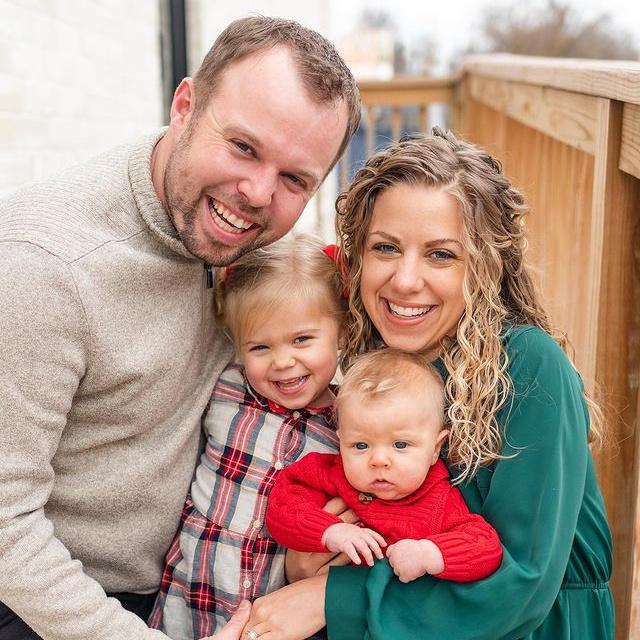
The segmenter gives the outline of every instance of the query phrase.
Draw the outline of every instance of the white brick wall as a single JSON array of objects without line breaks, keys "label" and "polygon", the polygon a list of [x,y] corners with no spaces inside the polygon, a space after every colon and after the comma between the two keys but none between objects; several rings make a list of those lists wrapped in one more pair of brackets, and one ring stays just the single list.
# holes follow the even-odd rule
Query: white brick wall
[{"label": "white brick wall", "polygon": [[0,0],[0,196],[29,180],[45,177],[63,166],[82,160],[102,150],[162,124],[161,73],[159,43],[160,21],[158,0]]}]

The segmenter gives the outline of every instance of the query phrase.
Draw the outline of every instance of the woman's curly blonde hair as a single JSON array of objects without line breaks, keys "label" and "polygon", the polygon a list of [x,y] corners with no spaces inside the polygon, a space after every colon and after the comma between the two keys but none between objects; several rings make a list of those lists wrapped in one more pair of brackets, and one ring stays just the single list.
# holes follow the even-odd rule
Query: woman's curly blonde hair
[{"label": "woman's curly blonde hair", "polygon": [[[349,314],[342,364],[345,369],[356,354],[383,346],[382,339],[366,313],[360,294],[364,249],[376,199],[385,190],[399,183],[424,185],[442,188],[459,202],[465,233],[465,273],[463,287],[465,309],[458,323],[456,336],[442,339],[442,359],[449,373],[445,387],[450,434],[448,449],[449,461],[460,468],[459,482],[472,478],[479,468],[501,458],[502,437],[496,417],[509,398],[512,383],[507,372],[508,360],[503,344],[505,326],[529,324],[538,327],[552,336],[566,353],[568,349],[567,337],[554,329],[540,302],[540,296],[525,257],[527,248],[524,220],[527,209],[523,196],[510,183],[503,173],[500,164],[480,147],[457,139],[453,134],[436,127],[430,136],[416,135],[405,138],[371,157],[356,175],[348,190],[338,196],[336,224],[337,235],[348,264]],[[602,413],[597,405],[587,397],[591,418],[591,439],[599,443],[602,431]]]}]

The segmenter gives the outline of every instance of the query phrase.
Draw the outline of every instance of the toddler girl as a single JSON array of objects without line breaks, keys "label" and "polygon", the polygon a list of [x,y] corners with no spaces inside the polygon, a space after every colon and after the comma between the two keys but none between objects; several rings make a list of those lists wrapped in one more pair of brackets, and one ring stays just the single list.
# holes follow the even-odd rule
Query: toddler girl
[{"label": "toddler girl", "polygon": [[217,284],[221,319],[231,335],[240,364],[228,365],[216,383],[204,424],[207,441],[184,508],[179,529],[167,555],[160,592],[148,623],[176,640],[188,640],[212,635],[229,619],[243,599],[251,600],[284,586],[284,552],[265,527],[265,514],[270,491],[280,470],[309,452],[333,452],[338,449],[333,404],[335,397],[331,382],[337,367],[337,349],[344,309],[339,272],[320,240],[300,234],[247,254],[231,266]]},{"label": "toddler girl", "polygon": [[[319,552],[344,552],[357,564],[364,558],[369,565],[384,557],[384,547],[390,564],[401,581],[408,582],[426,574],[458,582],[468,582],[487,577],[499,567],[502,557],[502,548],[496,532],[481,516],[470,512],[459,490],[451,485],[447,468],[438,455],[448,433],[444,428],[444,388],[439,374],[425,356],[386,349],[359,356],[345,375],[336,403],[339,426],[340,454],[312,453],[280,474],[270,498],[266,523],[274,538],[281,544],[300,551]],[[362,526],[345,523],[322,508],[328,500],[339,495],[358,517]]]}]

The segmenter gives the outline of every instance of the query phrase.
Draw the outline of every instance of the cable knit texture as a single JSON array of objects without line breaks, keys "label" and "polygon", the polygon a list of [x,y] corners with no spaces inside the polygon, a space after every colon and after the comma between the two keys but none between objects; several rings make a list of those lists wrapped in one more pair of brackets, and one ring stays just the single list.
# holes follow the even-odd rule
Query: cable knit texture
[{"label": "cable knit texture", "polygon": [[380,533],[389,545],[403,539],[429,539],[438,546],[443,556],[445,568],[437,577],[458,582],[467,582],[481,579],[491,574],[499,567],[502,557],[502,548],[496,531],[480,516],[469,511],[458,489],[450,484],[448,471],[441,459],[431,468],[421,487],[405,498],[398,500],[385,500],[374,497],[369,503],[359,501],[360,493],[350,485],[345,477],[340,455],[312,453],[280,472],[271,494],[267,514],[267,528],[279,544],[300,551],[328,552],[321,541],[326,528],[342,520],[321,509],[331,497],[340,496],[359,518],[363,525]]},{"label": "cable knit texture", "polygon": [[0,203],[0,359],[0,564],[0,598],[46,640],[130,640],[165,637],[106,597],[104,591],[152,592],[158,588],[164,555],[176,529],[198,452],[200,420],[217,377],[231,355],[230,347],[214,327],[211,290],[207,289],[204,265],[182,245],[153,188],[150,167],[151,153],[163,130],[131,144],[120,147],[46,181],[28,185]]}]

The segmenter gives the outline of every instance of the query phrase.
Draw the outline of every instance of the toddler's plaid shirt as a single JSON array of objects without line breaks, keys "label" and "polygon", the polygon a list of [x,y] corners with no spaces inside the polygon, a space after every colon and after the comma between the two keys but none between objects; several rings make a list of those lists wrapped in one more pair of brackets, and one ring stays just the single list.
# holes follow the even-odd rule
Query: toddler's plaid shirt
[{"label": "toddler's plaid shirt", "polygon": [[336,453],[338,445],[334,410],[331,406],[317,409],[307,408],[293,411],[280,406],[260,395],[249,386],[239,365],[230,365],[221,375],[214,389],[209,410],[204,421],[207,442],[191,487],[191,494],[184,507],[178,532],[167,555],[160,591],[149,624],[177,640],[184,640],[212,635],[229,619],[242,599],[252,600],[284,585],[284,550],[271,539],[264,523],[268,497],[277,472],[310,452]]}]

